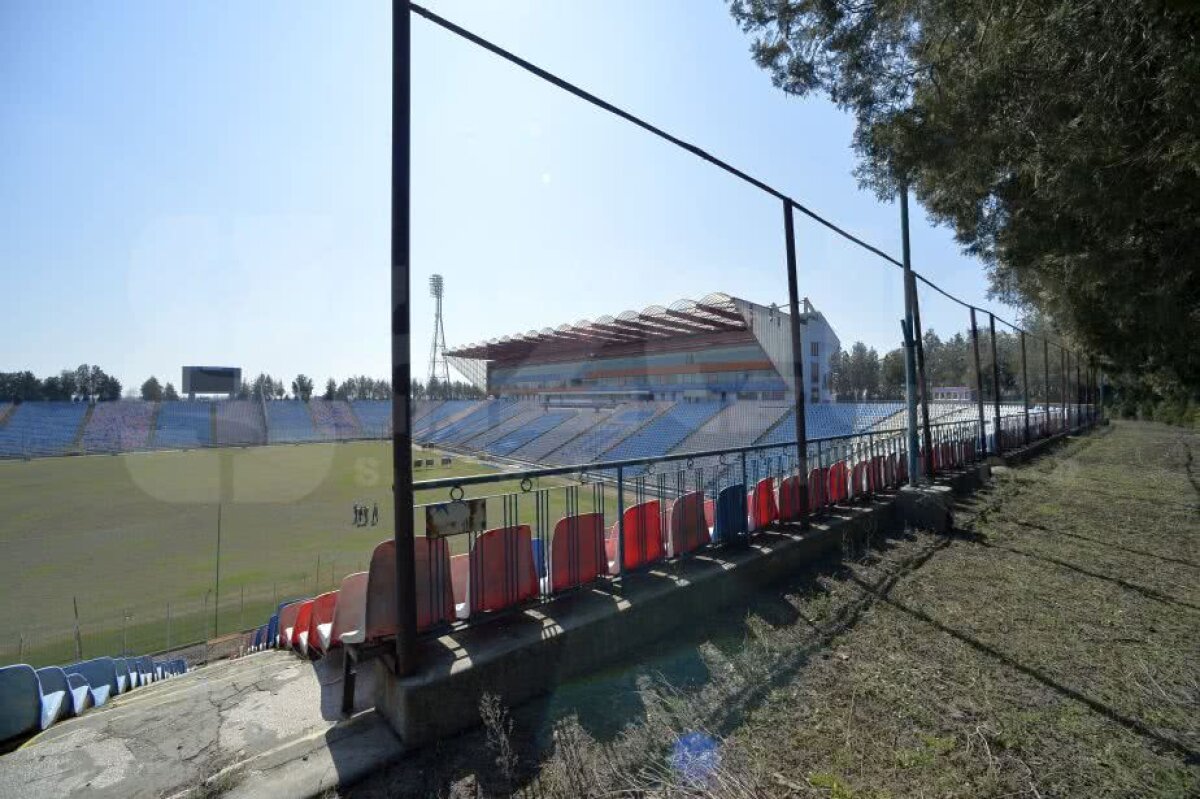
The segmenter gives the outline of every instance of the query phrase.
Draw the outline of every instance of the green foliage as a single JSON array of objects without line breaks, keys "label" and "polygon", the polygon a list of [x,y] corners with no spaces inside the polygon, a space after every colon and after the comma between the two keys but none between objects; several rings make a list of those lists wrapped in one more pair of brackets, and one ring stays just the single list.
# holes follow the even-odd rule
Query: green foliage
[{"label": "green foliage", "polygon": [[165,401],[178,401],[180,397],[172,382],[168,382],[165,387],[162,398]]},{"label": "green foliage", "polygon": [[1106,371],[1138,380],[1161,395],[1180,388],[1197,398],[1200,386],[1200,272],[1194,262],[1200,231],[1200,19],[1196,4],[1158,0],[1009,2],[984,0],[730,0],[733,17],[755,37],[753,56],[782,90],[799,95],[822,91],[855,117],[860,181],[888,199],[907,182],[935,220],[952,227],[965,250],[986,262],[995,295],[1043,311],[1073,342],[1101,356]]},{"label": "green foliage", "polygon": [[293,381],[291,386],[293,397],[306,402],[311,398],[313,392],[314,386],[312,379],[303,374],[299,374]]},{"label": "green foliage", "polygon": [[161,401],[163,394],[163,389],[156,377],[153,375],[142,384],[140,391],[141,398],[145,401]]}]

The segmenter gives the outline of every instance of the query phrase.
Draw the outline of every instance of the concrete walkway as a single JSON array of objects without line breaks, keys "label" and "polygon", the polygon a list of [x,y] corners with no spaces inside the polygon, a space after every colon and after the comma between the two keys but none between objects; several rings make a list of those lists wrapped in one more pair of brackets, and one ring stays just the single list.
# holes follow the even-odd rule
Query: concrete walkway
[{"label": "concrete walkway", "polygon": [[399,740],[370,708],[375,690],[366,674],[357,685],[356,714],[346,721],[337,716],[341,693],[340,657],[310,665],[290,653],[264,652],[198,669],[190,674],[121,695],[106,706],[58,724],[0,760],[0,797],[76,796],[103,797],[154,797],[210,793],[235,796],[307,796],[355,779],[400,755]]}]

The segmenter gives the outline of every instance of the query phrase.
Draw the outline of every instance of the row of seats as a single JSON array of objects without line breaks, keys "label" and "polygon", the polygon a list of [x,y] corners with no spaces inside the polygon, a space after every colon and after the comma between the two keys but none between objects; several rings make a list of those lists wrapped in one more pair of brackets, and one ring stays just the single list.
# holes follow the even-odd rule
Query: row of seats
[{"label": "row of seats", "polygon": [[656,415],[660,409],[659,406],[649,403],[630,403],[618,409],[603,421],[567,442],[560,448],[544,456],[544,460],[548,463],[570,465],[593,462],[599,459],[599,455],[612,447],[621,439]]},{"label": "row of seats", "polygon": [[87,404],[68,402],[32,402],[20,404],[10,413],[6,422],[0,428],[0,457],[32,457],[58,454],[71,448],[74,444],[87,410]]},{"label": "row of seats", "polygon": [[[757,532],[778,522],[793,522],[824,507],[856,500],[872,493],[895,488],[907,480],[904,452],[896,451],[887,455],[863,454],[812,469],[807,476],[807,503],[799,474],[768,474],[747,484],[738,481],[722,486],[712,497],[700,489],[676,496],[642,497],[623,512],[621,522],[608,525],[602,513],[579,513],[563,517],[547,537],[535,536],[528,524],[516,524],[490,529],[473,537],[468,552],[452,555],[446,538],[416,538],[412,555],[416,586],[415,611],[418,631],[426,632],[579,588],[619,572],[645,569],[663,560],[693,553],[706,546],[744,543]],[[283,648],[307,658],[319,658],[338,646],[346,649],[344,703],[353,697],[354,666],[398,631],[395,542],[389,539],[375,546],[368,570],[345,576],[337,590],[280,604],[269,620],[253,632],[249,649]],[[974,439],[952,439],[948,433],[932,450],[936,470],[956,468],[976,457]]]},{"label": "row of seats", "polygon": [[153,441],[153,446],[166,449],[184,449],[208,446],[212,444],[214,404],[207,402],[178,401],[161,403],[157,416]]},{"label": "row of seats", "polygon": [[100,707],[113,697],[186,672],[186,662],[181,658],[156,661],[149,657],[127,658],[104,657],[60,667],[48,667],[37,669],[23,663],[0,668],[0,742],[26,736],[48,728],[59,720],[78,715],[93,707]]},{"label": "row of seats", "polygon": [[355,416],[349,404],[343,401],[318,399],[314,398],[308,404],[318,433],[326,440],[342,440],[360,438],[362,433],[358,420]]},{"label": "row of seats", "polygon": [[427,439],[428,444],[459,444],[504,422],[525,410],[528,404],[509,400],[496,400],[482,403],[469,413],[434,432]]},{"label": "row of seats", "polygon": [[261,402],[256,400],[233,400],[216,403],[215,420],[215,443],[219,445],[253,445],[267,443],[266,424]]},{"label": "row of seats", "polygon": [[145,449],[148,445],[154,421],[155,404],[136,402],[103,402],[95,405],[91,417],[85,425],[80,448],[87,453],[113,453]]}]

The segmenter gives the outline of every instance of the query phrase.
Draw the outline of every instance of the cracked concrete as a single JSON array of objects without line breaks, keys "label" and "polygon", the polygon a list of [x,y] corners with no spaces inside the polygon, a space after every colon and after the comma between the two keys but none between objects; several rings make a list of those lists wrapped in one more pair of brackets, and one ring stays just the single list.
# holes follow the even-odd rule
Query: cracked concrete
[{"label": "cracked concrete", "polygon": [[369,709],[374,693],[369,679],[359,679],[355,716],[347,722],[338,716],[341,692],[340,657],[310,664],[284,652],[265,652],[204,667],[189,674],[119,696],[104,707],[60,723],[0,760],[0,797],[25,797],[85,795],[101,797],[157,797],[206,792],[205,787],[250,796],[299,795],[315,793],[348,778],[347,769],[356,774],[401,754],[400,743]]}]

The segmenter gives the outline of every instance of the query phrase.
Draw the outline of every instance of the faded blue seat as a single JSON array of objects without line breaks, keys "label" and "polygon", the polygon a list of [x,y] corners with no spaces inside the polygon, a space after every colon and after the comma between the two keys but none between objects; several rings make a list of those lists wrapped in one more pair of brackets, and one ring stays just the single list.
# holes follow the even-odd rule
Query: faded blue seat
[{"label": "faded blue seat", "polygon": [[724,544],[743,543],[748,541],[747,516],[746,512],[747,504],[745,485],[739,483],[722,489],[717,498],[712,539],[714,543]]},{"label": "faded blue seat", "polygon": [[0,740],[5,740],[38,731],[43,716],[40,684],[36,673],[31,666],[20,664],[0,668]]},{"label": "faded blue seat", "polygon": [[141,676],[141,685],[147,685],[151,683],[155,680],[155,673],[153,661],[149,656],[143,656],[137,659],[139,672]]},{"label": "faded blue seat", "polygon": [[46,729],[58,720],[74,714],[74,705],[72,693],[66,675],[60,667],[46,667],[36,671],[39,682],[42,714],[41,719],[41,728]]},{"label": "faded blue seat", "polygon": [[546,574],[546,564],[544,552],[544,545],[541,538],[535,537],[532,540],[532,545],[535,568],[538,578],[545,578]]},{"label": "faded blue seat", "polygon": [[89,684],[85,678],[78,674],[68,674],[64,672],[69,688],[71,696],[71,715],[79,715],[93,706],[92,695]]},{"label": "faded blue seat", "polygon": [[117,694],[118,684],[116,664],[112,658],[103,657],[66,666],[63,670],[69,676],[75,674],[81,676],[87,681],[92,699],[92,704],[97,707],[104,705],[111,697]]}]

